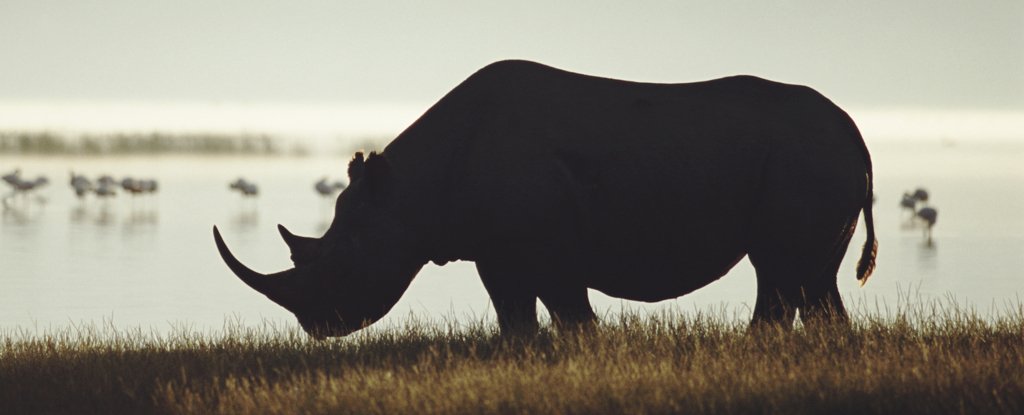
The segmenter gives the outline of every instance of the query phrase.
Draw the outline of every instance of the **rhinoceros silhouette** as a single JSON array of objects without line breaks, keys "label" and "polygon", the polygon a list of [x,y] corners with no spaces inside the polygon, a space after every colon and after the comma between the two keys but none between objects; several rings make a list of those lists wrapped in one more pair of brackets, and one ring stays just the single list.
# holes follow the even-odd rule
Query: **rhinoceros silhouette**
[{"label": "rhinoceros silhouette", "polygon": [[245,283],[295,314],[302,327],[313,337],[341,336],[369,325],[388,313],[426,262],[474,261],[495,309],[502,333],[528,333],[537,330],[536,303],[539,298],[559,325],[585,325],[596,320],[587,295],[588,287],[615,297],[652,302],[682,296],[718,279],[746,255],[757,272],[757,297],[751,324],[776,323],[791,326],[798,310],[802,319],[846,320],[846,312],[836,286],[838,269],[863,209],[867,235],[855,276],[864,283],[874,268],[877,247],[872,222],[872,171],[869,153],[858,130],[848,114],[813,89],[743,75],[696,83],[665,84],[639,83],[577,74],[526,61],[500,61],[479,70],[441,99],[378,154],[357,153],[347,168],[351,183],[337,198],[333,223],[321,238],[298,237],[279,225],[280,231],[291,252],[294,268],[268,275],[250,270],[232,255],[215,226],[214,237],[224,262]]}]

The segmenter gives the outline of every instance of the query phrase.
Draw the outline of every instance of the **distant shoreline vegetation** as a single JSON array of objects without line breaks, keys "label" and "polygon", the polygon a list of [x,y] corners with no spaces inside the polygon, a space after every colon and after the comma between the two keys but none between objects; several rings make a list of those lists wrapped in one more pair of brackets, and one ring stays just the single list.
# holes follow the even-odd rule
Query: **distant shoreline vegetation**
[{"label": "distant shoreline vegetation", "polygon": [[88,156],[115,155],[199,154],[224,155],[305,155],[309,151],[297,144],[286,148],[281,139],[267,134],[170,133],[123,133],[70,135],[52,132],[0,131],[0,155],[84,155]]}]

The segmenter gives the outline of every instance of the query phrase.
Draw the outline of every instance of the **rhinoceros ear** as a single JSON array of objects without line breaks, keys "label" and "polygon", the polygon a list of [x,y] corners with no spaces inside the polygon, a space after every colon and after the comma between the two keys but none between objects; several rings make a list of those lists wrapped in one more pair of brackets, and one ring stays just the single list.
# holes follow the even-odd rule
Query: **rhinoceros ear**
[{"label": "rhinoceros ear", "polygon": [[348,166],[348,173],[350,180],[350,184],[360,179],[364,176],[365,168],[364,156],[362,152],[356,152],[353,158],[350,162]]},{"label": "rhinoceros ear", "polygon": [[350,184],[354,184],[358,181],[364,181],[363,187],[373,203],[378,204],[382,201],[390,187],[392,175],[389,163],[384,156],[375,152],[371,152],[364,160],[363,152],[357,152],[348,167],[348,172],[350,179]]},{"label": "rhinoceros ear", "polygon": [[298,265],[314,258],[317,251],[318,240],[313,238],[298,236],[292,233],[283,226],[279,224],[278,229],[281,235],[291,252],[291,258],[294,264]]}]

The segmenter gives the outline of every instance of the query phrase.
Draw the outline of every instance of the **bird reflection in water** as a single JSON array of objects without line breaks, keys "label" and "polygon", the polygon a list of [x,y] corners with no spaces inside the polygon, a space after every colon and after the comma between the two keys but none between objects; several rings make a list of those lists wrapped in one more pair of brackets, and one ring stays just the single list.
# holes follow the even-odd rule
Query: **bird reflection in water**
[{"label": "bird reflection in water", "polygon": [[127,217],[124,224],[130,227],[146,227],[156,225],[159,219],[159,213],[154,209],[145,209],[141,210],[133,210]]},{"label": "bird reflection in water", "polygon": [[928,239],[920,243],[917,254],[917,259],[920,266],[925,269],[938,269],[937,263],[938,261],[937,244],[932,239],[928,238]]},{"label": "bird reflection in water", "polygon": [[70,210],[70,221],[75,224],[93,224],[101,226],[112,226],[117,224],[117,215],[114,208],[108,203],[101,203],[94,206],[83,204],[77,205]]},{"label": "bird reflection in water", "polygon": [[115,207],[108,203],[100,203],[95,205],[79,204],[71,208],[69,218],[72,223],[80,225],[94,225],[105,227],[121,225],[130,230],[138,230],[155,226],[159,221],[159,211],[154,207],[140,206],[134,206],[125,213],[120,213]]},{"label": "bird reflection in water", "polygon": [[231,221],[237,228],[252,228],[259,224],[259,211],[255,207],[249,208],[243,207],[236,211]]},{"label": "bird reflection in water", "polygon": [[2,201],[2,216],[4,224],[21,225],[27,224],[35,221],[42,216],[42,206],[34,207],[15,202],[10,201],[6,199]]}]

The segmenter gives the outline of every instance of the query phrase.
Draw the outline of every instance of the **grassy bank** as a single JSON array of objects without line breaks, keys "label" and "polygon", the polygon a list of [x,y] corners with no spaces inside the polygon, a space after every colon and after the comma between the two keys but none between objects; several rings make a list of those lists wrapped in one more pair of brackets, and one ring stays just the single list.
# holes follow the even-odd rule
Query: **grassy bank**
[{"label": "grassy bank", "polygon": [[707,315],[625,316],[580,335],[544,331],[538,338],[522,341],[503,341],[489,325],[458,329],[435,324],[371,330],[343,339],[315,343],[294,330],[230,327],[221,334],[200,334],[184,331],[168,336],[100,329],[71,329],[43,334],[5,333],[0,348],[0,413],[356,413],[360,414],[437,413],[1019,413],[1024,412],[1024,313],[991,321],[958,311],[886,318],[857,317],[852,326],[747,334],[745,326]]}]

